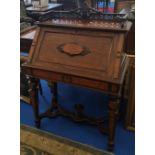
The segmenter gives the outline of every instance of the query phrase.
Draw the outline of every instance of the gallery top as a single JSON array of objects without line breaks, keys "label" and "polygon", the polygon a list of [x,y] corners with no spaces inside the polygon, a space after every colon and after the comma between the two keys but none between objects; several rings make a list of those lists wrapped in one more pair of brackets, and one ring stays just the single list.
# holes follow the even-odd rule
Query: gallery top
[{"label": "gallery top", "polygon": [[129,31],[129,30],[131,27],[132,23],[128,21],[124,21],[110,20],[91,20],[75,19],[52,19],[50,20],[49,20],[45,22],[39,23],[39,26],[46,26],[44,25],[51,27],[67,27],[72,28],[70,27],[81,29],[90,29],[99,30],[112,31],[125,32]]}]

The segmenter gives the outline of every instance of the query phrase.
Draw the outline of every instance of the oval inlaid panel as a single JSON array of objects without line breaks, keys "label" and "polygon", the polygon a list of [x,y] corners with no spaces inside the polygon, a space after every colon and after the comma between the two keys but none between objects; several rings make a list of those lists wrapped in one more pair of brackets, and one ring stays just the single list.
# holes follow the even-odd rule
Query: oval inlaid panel
[{"label": "oval inlaid panel", "polygon": [[65,45],[62,47],[62,48],[65,53],[67,53],[71,55],[76,55],[82,53],[84,49],[79,45],[74,43],[69,43]]}]

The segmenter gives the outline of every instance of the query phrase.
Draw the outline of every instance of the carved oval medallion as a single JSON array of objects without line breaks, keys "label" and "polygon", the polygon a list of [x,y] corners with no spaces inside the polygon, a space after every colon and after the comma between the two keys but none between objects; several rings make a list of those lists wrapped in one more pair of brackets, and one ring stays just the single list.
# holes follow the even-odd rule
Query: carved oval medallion
[{"label": "carved oval medallion", "polygon": [[77,43],[71,42],[73,43],[65,43],[58,46],[57,48],[59,51],[64,53],[70,56],[76,56],[80,55],[83,56],[88,54],[89,52],[90,54],[90,50],[89,49],[85,47],[80,45]]},{"label": "carved oval medallion", "polygon": [[64,52],[70,54],[71,55],[75,55],[79,54],[83,52],[83,48],[79,45],[74,43],[69,43],[65,45],[64,44],[63,50]]}]

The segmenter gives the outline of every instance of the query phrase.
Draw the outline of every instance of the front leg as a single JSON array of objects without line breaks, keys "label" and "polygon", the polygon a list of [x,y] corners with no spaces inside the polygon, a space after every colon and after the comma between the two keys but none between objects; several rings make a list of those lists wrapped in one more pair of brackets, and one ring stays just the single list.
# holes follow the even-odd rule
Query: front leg
[{"label": "front leg", "polygon": [[52,101],[51,106],[51,112],[52,110],[53,109],[57,109],[58,107],[58,100],[57,87],[57,83],[55,82],[51,82],[51,80],[48,84],[50,88],[51,92],[53,96],[52,95],[52,99],[51,103]]},{"label": "front leg", "polygon": [[108,148],[111,152],[112,151],[114,146],[114,142],[115,134],[116,124],[118,109],[119,98],[116,96],[110,96],[108,107],[109,109],[109,115],[108,130]]},{"label": "front leg", "polygon": [[58,83],[54,82],[49,81],[48,84],[51,90],[52,96],[53,94],[52,98],[51,103],[48,109],[44,113],[40,114],[40,119],[45,118],[46,117],[51,118],[55,117],[59,115],[58,107],[57,98],[57,84]]},{"label": "front leg", "polygon": [[40,119],[39,114],[38,99],[38,79],[31,77],[30,76],[29,80],[28,84],[29,82],[29,91],[32,105],[35,119],[35,125],[38,129],[40,126]]}]

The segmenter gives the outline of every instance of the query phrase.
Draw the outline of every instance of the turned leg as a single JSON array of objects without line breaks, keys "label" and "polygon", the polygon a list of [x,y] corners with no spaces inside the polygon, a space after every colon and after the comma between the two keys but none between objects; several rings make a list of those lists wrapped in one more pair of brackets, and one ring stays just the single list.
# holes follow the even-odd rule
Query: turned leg
[{"label": "turned leg", "polygon": [[38,100],[38,80],[34,78],[31,77],[29,80],[29,89],[30,87],[29,91],[32,105],[35,119],[35,125],[38,129],[40,126],[40,119],[39,115]]},{"label": "turned leg", "polygon": [[49,86],[51,90],[51,92],[53,96],[52,97],[51,110],[54,108],[55,110],[58,106],[58,102],[57,95],[57,83],[55,82],[49,82]]},{"label": "turned leg", "polygon": [[115,133],[116,123],[117,118],[118,106],[118,101],[119,103],[118,97],[114,96],[110,96],[108,107],[109,109],[109,115],[108,130],[108,148],[111,152],[113,150],[114,144]]}]

